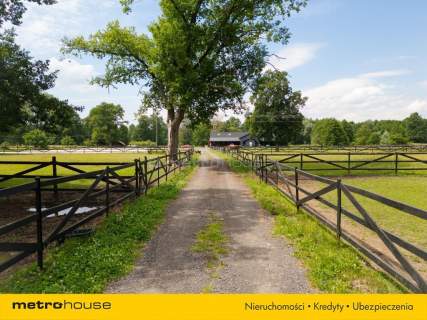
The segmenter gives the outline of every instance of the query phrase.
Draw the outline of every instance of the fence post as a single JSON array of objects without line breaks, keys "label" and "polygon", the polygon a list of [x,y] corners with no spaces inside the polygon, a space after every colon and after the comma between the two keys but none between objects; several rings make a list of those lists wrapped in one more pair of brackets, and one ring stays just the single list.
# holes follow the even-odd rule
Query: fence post
[{"label": "fence post", "polygon": [[165,165],[166,169],[165,172],[165,178],[167,182],[168,180],[168,175],[169,167],[168,160],[168,156],[166,153],[165,160]]},{"label": "fence post", "polygon": [[35,179],[36,185],[36,203],[35,203],[37,215],[37,263],[39,268],[43,270],[43,252],[44,246],[43,242],[42,217],[43,219],[42,212],[42,205],[41,184],[40,177],[36,177]]},{"label": "fence post", "polygon": [[338,240],[340,240],[342,231],[341,230],[341,226],[342,208],[342,194],[341,183],[341,179],[338,179],[337,182],[337,225],[337,236]]},{"label": "fence post", "polygon": [[138,196],[139,194],[139,174],[138,165],[138,161],[136,158],[134,161],[135,167],[134,165],[135,169],[135,195]]},{"label": "fence post", "polygon": [[267,162],[268,158],[267,154],[264,155],[265,159],[264,172],[265,172],[264,177],[264,182],[267,183],[268,181],[268,177]]},{"label": "fence post", "polygon": [[301,153],[300,156],[300,169],[303,170],[303,153]]},{"label": "fence post", "polygon": [[398,172],[398,154],[399,153],[395,152],[395,173],[397,176]]},{"label": "fence post", "polygon": [[295,198],[297,210],[299,210],[300,205],[299,204],[299,183],[298,170],[295,166],[294,170],[295,186]]},{"label": "fence post", "polygon": [[276,186],[279,187],[279,165],[277,160],[275,164],[276,168]]},{"label": "fence post", "polygon": [[347,165],[347,171],[349,175],[351,171],[351,154],[352,153],[348,152]]},{"label": "fence post", "polygon": [[[57,161],[56,156],[53,156],[52,159],[52,172],[53,178],[57,178]],[[58,187],[56,183],[55,183],[53,187],[55,197],[59,196],[58,195]]]},{"label": "fence post", "polygon": [[144,173],[143,173],[145,177],[145,188],[144,193],[147,194],[149,186],[148,175],[148,165],[147,156],[144,156]]},{"label": "fence post", "polygon": [[160,157],[158,157],[157,160],[157,184],[158,188],[160,184]]},{"label": "fence post", "polygon": [[109,214],[110,200],[110,188],[109,173],[110,169],[109,166],[107,166],[105,172],[106,192],[106,196],[105,200],[106,212],[107,216]]}]

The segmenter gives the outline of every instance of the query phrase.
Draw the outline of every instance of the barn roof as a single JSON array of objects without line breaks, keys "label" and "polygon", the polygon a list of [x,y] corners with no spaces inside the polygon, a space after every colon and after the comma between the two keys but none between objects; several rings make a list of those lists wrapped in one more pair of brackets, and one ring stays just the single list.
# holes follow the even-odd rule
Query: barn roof
[{"label": "barn roof", "polygon": [[210,139],[210,141],[220,141],[229,142],[236,141],[240,141],[240,139],[245,137],[249,135],[249,133],[247,132],[211,132]]}]

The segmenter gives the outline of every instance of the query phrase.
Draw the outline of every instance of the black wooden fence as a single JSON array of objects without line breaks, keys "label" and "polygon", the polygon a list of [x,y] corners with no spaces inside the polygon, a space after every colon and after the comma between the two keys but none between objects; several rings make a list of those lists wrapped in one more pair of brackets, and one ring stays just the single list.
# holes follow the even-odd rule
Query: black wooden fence
[{"label": "black wooden fence", "polygon": [[[111,208],[127,199],[141,195],[146,193],[151,186],[158,185],[176,171],[191,160],[192,151],[187,152],[179,152],[174,158],[167,155],[155,158],[141,160],[137,158],[134,162],[121,164],[113,163],[84,163],[88,165],[105,165],[105,169],[88,172],[84,172],[80,169],[76,169],[72,165],[82,165],[82,163],[55,163],[68,168],[72,168],[79,174],[63,177],[50,177],[43,179],[35,177],[33,182],[0,190],[0,198],[17,197],[25,193],[34,193],[34,212],[29,214],[24,217],[0,226],[0,252],[18,253],[0,264],[0,273],[25,258],[36,253],[39,267],[43,268],[43,252],[52,241],[62,242],[68,236],[85,234],[91,230],[79,230],[80,227],[109,212]],[[75,191],[76,189],[68,188],[58,188],[58,185],[73,182],[78,182],[83,180],[91,182],[89,186],[82,189],[77,189],[80,193],[77,199],[70,200],[48,207],[43,198],[46,192]],[[35,224],[34,241],[28,242],[19,241],[19,229],[29,227]],[[78,209],[83,208],[87,200],[97,200],[99,204],[82,215],[77,216]],[[56,215],[54,227],[49,223],[50,231],[46,232],[47,219]],[[120,170],[133,169],[133,175],[121,175]],[[43,163],[36,166],[38,167],[48,165]],[[15,236],[7,237],[14,232]],[[115,194],[115,200],[111,196]],[[61,211],[64,214],[58,215]]]},{"label": "black wooden fence", "polygon": [[390,171],[396,174],[400,171],[427,171],[427,152],[376,152],[372,153],[362,152],[352,152],[340,153],[336,152],[308,153],[277,153],[271,154],[260,152],[256,153],[245,149],[238,149],[233,151],[238,153],[240,157],[246,161],[252,161],[257,157],[262,157],[265,159],[273,157],[278,162],[284,164],[306,171],[340,171],[344,173],[350,174],[355,171]]},{"label": "black wooden fence", "polygon": [[327,152],[331,151],[346,152],[427,152],[427,144],[406,144],[404,145],[366,145],[344,146],[333,146],[311,145],[300,145],[278,146],[270,146],[248,147],[243,147],[240,149],[247,151],[254,152],[267,153],[271,154],[279,152],[291,152],[295,150],[299,151],[310,152]]},{"label": "black wooden fence", "polygon": [[[427,211],[393,200],[371,192],[342,183],[340,179],[334,180],[314,175],[303,170],[270,159],[261,154],[249,158],[246,153],[227,150],[237,160],[246,164],[259,176],[261,180],[274,186],[285,196],[293,202],[298,208],[302,208],[311,214],[331,230],[336,233],[338,238],[345,240],[374,262],[386,272],[412,291],[417,292],[427,293],[427,282],[409,260],[401,252],[402,248],[425,262],[427,258],[427,251],[408,241],[388,231],[382,229],[375,221],[366,209],[355,196],[363,197],[380,203],[404,213],[427,221]],[[394,258],[397,264],[386,257],[364,241],[353,234],[342,229],[342,220],[343,216],[376,234],[383,244],[390,252],[390,257]],[[336,221],[327,219],[321,210],[307,204],[312,200],[316,201],[336,211]],[[323,187],[319,190],[313,192],[301,186],[301,179],[309,179],[322,183]],[[352,213],[349,209],[344,208],[342,204],[343,197],[347,198],[357,211]],[[332,192],[336,192],[336,203],[333,203],[323,196]]]}]

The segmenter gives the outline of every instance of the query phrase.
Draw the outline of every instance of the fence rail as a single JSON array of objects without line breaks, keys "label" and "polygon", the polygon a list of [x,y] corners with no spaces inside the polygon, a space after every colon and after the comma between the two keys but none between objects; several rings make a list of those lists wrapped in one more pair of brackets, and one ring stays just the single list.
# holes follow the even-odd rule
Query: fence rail
[{"label": "fence rail", "polygon": [[333,146],[311,145],[300,145],[278,146],[271,146],[249,147],[242,147],[241,149],[246,151],[255,152],[267,153],[271,154],[277,152],[291,152],[294,150],[312,152],[327,152],[331,151],[354,152],[377,152],[381,151],[388,152],[427,152],[427,144],[406,144],[404,145],[366,145],[344,146]]},{"label": "fence rail", "polygon": [[[32,146],[22,145],[16,145],[5,148],[0,148],[0,153],[7,154],[18,154],[49,153],[117,153],[138,153],[142,152],[155,153],[167,153],[167,146],[148,147],[138,146],[79,146],[70,146],[52,145],[47,148],[37,148]],[[180,151],[187,151],[192,146],[180,148]]]},{"label": "fence rail", "polygon": [[[251,152],[246,149],[233,150],[245,161],[252,161],[256,157],[261,157],[270,159],[274,158],[275,161],[306,171],[342,171],[350,174],[355,171],[391,171],[396,174],[400,171],[427,171],[427,152],[367,152],[349,152],[343,153],[335,152],[303,153],[276,153],[272,154]],[[229,150],[226,148],[221,148],[221,150]]]},{"label": "fence rail", "polygon": [[[270,159],[263,154],[248,155],[248,153],[223,149],[222,150],[230,153],[234,159],[244,163],[248,166],[259,176],[261,180],[274,186],[286,197],[295,204],[297,208],[302,208],[315,217],[337,235],[338,239],[344,239],[395,279],[412,291],[417,292],[427,293],[427,285],[426,281],[414,265],[401,251],[403,249],[425,262],[427,258],[427,251],[413,243],[389,231],[382,229],[357,197],[363,197],[395,209],[405,214],[427,220],[427,211],[399,202],[365,190],[345,184],[339,179],[335,180],[315,175],[276,160]],[[389,252],[388,257],[371,246],[362,239],[342,228],[342,216],[370,231],[374,232],[380,242]],[[318,207],[309,205],[309,201],[316,201],[336,212],[336,218],[332,220],[327,218]],[[312,192],[300,184],[305,179],[315,180],[322,185],[321,189]],[[336,203],[329,200],[324,196],[332,192],[336,192]],[[345,197],[353,206],[353,212],[342,205]]]},{"label": "fence rail", "polygon": [[[79,233],[79,228],[104,214],[108,214],[111,208],[127,199],[147,193],[150,187],[160,184],[161,179],[167,180],[169,176],[191,160],[192,150],[185,152],[180,152],[173,157],[167,155],[155,158],[141,160],[137,159],[129,163],[96,163],[96,165],[105,165],[104,169],[88,172],[79,169],[75,175],[63,177],[50,177],[43,179],[36,177],[33,182],[0,190],[0,199],[5,197],[18,196],[25,192],[34,192],[34,212],[24,217],[0,226],[0,252],[18,253],[0,264],[0,273],[27,257],[36,253],[39,268],[43,268],[43,253],[49,244],[55,241],[62,242],[67,236],[85,234],[86,230]],[[82,180],[90,180],[91,184],[83,189],[77,189],[81,192],[77,198],[49,206],[47,202],[43,201],[46,191],[51,192],[69,191],[74,189],[61,189],[57,186],[69,182],[75,182]],[[36,224],[34,237],[34,241],[26,242],[13,241],[15,237],[10,237],[10,241],[7,237],[21,228],[30,228],[31,224]],[[86,208],[85,203],[89,200],[96,200],[101,203],[90,209],[77,217],[78,210]],[[49,223],[50,231],[46,232],[47,219],[56,218],[53,226]],[[124,169],[133,169],[133,175],[123,175],[119,173]],[[31,163],[39,166],[51,165],[51,163]],[[67,163],[67,169],[76,164],[81,165],[81,163]],[[65,164],[56,162],[56,166]],[[85,163],[90,166],[95,163]],[[112,195],[117,196],[114,200]]]}]

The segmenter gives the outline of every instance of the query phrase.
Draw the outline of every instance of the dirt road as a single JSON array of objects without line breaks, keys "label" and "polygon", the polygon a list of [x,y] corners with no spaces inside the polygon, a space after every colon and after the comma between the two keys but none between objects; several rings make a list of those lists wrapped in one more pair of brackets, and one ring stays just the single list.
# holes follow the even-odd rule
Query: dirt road
[{"label": "dirt road", "polygon": [[[201,157],[200,167],[177,199],[168,206],[166,219],[155,236],[143,250],[141,257],[131,274],[119,281],[110,285],[107,292],[114,293],[199,293],[205,291],[208,285],[211,292],[226,293],[307,293],[313,291],[306,277],[304,269],[292,254],[292,250],[284,239],[272,236],[273,218],[261,209],[248,188],[238,176],[230,171],[223,161],[219,159],[208,150],[204,150]],[[197,232],[207,224],[212,213],[223,220],[224,231],[229,239],[228,254],[223,257],[223,266],[216,271],[214,278],[206,266],[206,261],[203,255],[192,252],[191,248],[194,243]]]}]

